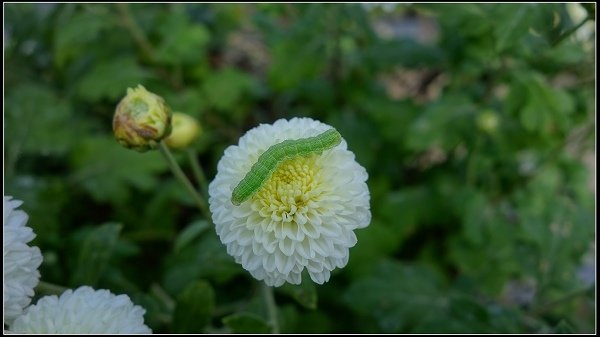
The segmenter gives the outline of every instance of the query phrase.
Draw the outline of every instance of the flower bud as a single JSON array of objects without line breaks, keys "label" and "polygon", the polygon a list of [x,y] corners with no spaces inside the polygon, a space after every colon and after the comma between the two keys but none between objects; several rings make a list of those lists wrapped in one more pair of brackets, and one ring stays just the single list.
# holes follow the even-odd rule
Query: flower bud
[{"label": "flower bud", "polygon": [[113,120],[113,130],[116,140],[124,147],[141,152],[157,148],[161,140],[169,135],[171,131],[171,110],[165,102],[163,98],[146,90],[141,84],[136,88],[128,88],[126,96],[121,100],[116,109]]},{"label": "flower bud", "polygon": [[186,114],[174,111],[172,121],[172,132],[165,140],[166,144],[173,149],[182,149],[188,146],[198,137],[201,132],[201,127],[198,121],[194,118]]},{"label": "flower bud", "polygon": [[477,125],[479,129],[485,132],[490,133],[494,133],[498,127],[500,122],[498,116],[494,111],[490,110],[486,110],[480,114],[477,118]]}]

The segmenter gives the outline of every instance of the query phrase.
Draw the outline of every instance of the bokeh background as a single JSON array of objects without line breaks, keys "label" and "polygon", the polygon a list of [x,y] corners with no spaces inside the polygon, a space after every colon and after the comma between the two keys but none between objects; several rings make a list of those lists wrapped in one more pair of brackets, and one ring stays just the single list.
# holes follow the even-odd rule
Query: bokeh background
[{"label": "bokeh background", "polygon": [[[23,200],[45,261],[40,268],[44,286],[37,289],[36,298],[63,287],[73,288],[84,284],[126,294],[146,309],[145,322],[156,332],[268,332],[265,308],[258,283],[230,258],[207,221],[172,175],[164,159],[156,152],[140,154],[121,148],[111,136],[113,110],[128,88],[139,84],[164,97],[172,108],[198,118],[204,131],[192,148],[210,181],[224,150],[252,127],[280,119],[306,115],[337,127],[369,174],[373,220],[368,228],[357,231],[358,244],[350,250],[350,263],[321,287],[310,282],[276,289],[282,332],[329,333],[546,333],[595,332],[595,4],[549,4],[65,4],[4,4],[4,194]],[[176,154],[189,176],[192,169],[185,153]]]}]

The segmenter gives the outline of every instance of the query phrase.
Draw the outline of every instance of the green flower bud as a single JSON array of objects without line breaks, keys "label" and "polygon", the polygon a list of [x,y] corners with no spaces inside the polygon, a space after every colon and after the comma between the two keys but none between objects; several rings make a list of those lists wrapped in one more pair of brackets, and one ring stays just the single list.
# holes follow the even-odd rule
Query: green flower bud
[{"label": "green flower bud", "polygon": [[194,118],[186,114],[174,111],[172,124],[173,128],[172,133],[165,140],[166,144],[173,149],[182,149],[188,146],[198,137],[202,130],[198,121]]},{"label": "green flower bud", "polygon": [[490,110],[486,110],[480,114],[477,118],[477,125],[479,129],[485,132],[490,133],[494,133],[499,125],[499,119],[497,115],[494,111]]},{"label": "green flower bud", "polygon": [[126,96],[121,100],[116,109],[113,120],[113,130],[116,140],[124,147],[141,152],[158,148],[160,141],[171,133],[171,110],[165,102],[163,98],[146,90],[141,84],[136,88],[128,88]]}]

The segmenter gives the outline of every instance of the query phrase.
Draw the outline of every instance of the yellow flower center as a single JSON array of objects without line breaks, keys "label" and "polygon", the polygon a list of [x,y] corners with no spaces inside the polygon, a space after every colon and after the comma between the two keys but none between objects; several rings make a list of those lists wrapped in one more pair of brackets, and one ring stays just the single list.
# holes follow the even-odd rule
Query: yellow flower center
[{"label": "yellow flower center", "polygon": [[317,155],[312,155],[307,157],[298,157],[285,161],[278,166],[275,171],[253,198],[254,204],[259,210],[260,215],[264,217],[269,217],[277,221],[290,222],[294,219],[294,215],[298,213],[305,213],[311,201],[316,195],[314,191],[318,183],[318,176],[319,168],[316,163]]}]

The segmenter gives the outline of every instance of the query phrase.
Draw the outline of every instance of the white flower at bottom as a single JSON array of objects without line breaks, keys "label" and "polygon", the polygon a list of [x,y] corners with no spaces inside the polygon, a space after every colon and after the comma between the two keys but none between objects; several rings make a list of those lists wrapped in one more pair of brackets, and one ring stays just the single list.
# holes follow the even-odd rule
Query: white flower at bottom
[{"label": "white flower at bottom", "polygon": [[15,209],[22,205],[22,201],[14,200],[9,196],[4,196],[4,203],[3,212],[4,216],[3,231],[3,267],[4,281],[3,286],[4,308],[4,323],[11,324],[14,319],[22,313],[23,309],[29,304],[34,293],[33,289],[37,286],[40,276],[38,268],[42,262],[42,256],[38,247],[31,247],[26,244],[34,239],[35,235],[30,227],[25,226],[29,217],[24,211]]},{"label": "white flower at bottom", "polygon": [[218,164],[218,173],[209,186],[209,203],[218,236],[227,247],[228,253],[257,279],[262,280],[269,286],[279,286],[286,282],[298,285],[301,281],[301,273],[306,268],[312,280],[319,284],[329,281],[331,270],[346,266],[349,256],[349,248],[354,246],[357,241],[353,229],[368,227],[371,217],[369,201],[370,196],[366,181],[368,176],[366,170],[356,162],[354,154],[348,150],[344,140],[337,146],[318,155],[300,156],[280,164],[256,194],[238,206],[234,206],[231,201],[232,191],[248,172],[259,156],[271,146],[288,139],[297,139],[316,136],[332,127],[309,118],[295,118],[290,120],[281,119],[270,125],[263,124],[247,132],[239,141],[239,145],[228,147]]},{"label": "white flower at bottom", "polygon": [[137,334],[149,334],[153,332],[144,323],[143,317],[145,310],[141,307],[133,304],[127,295],[115,295],[107,290],[95,290],[87,286],[82,286],[75,290],[67,290],[59,298],[55,295],[42,297],[35,305],[28,307],[23,315],[18,317],[10,328],[11,332],[19,333],[52,334],[59,333],[64,334],[68,333],[79,334],[116,334],[120,333]]}]

